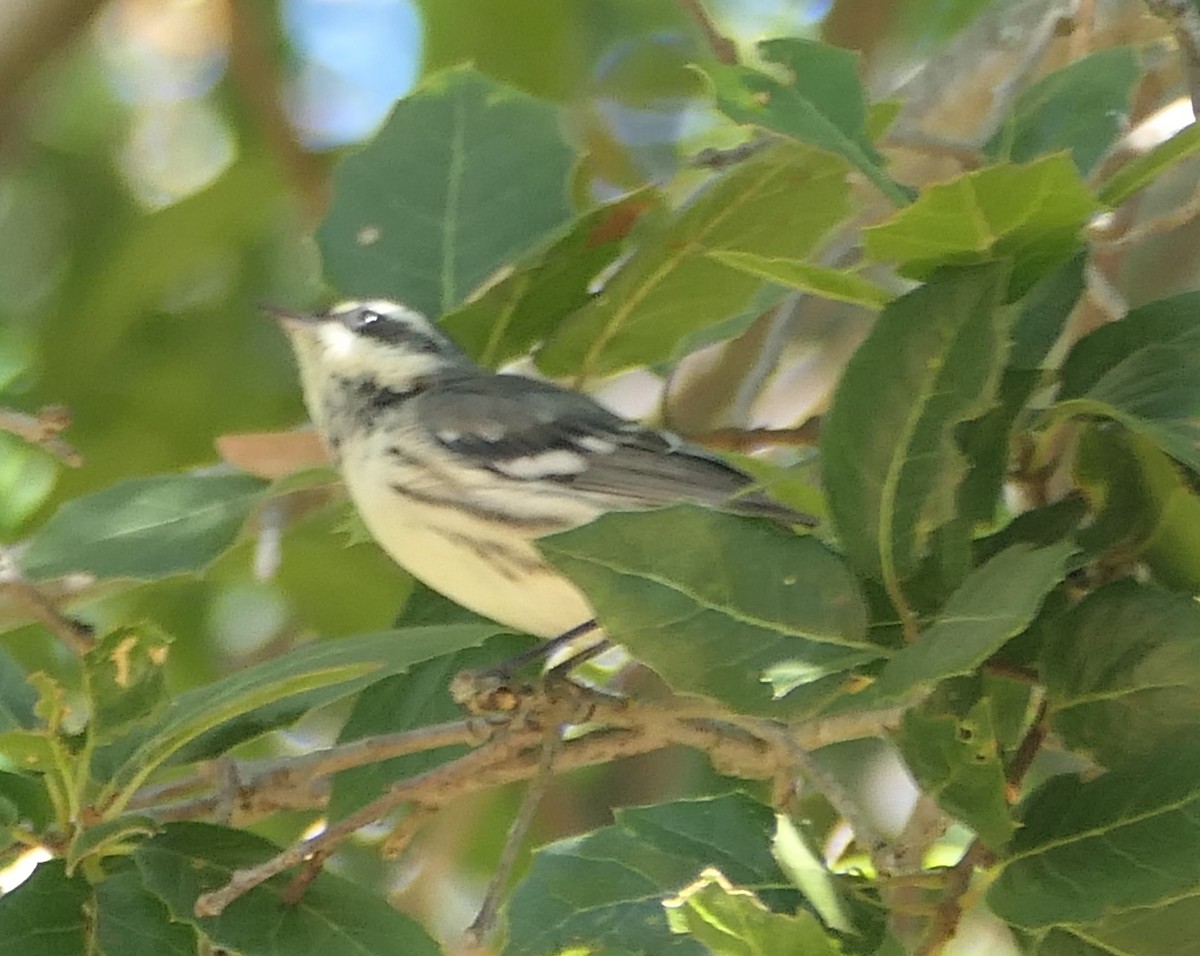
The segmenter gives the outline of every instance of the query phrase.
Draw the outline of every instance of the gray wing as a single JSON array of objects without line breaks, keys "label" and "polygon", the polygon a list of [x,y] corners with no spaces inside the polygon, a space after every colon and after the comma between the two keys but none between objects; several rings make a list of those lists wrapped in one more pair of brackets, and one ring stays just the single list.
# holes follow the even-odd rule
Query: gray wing
[{"label": "gray wing", "polygon": [[656,431],[618,417],[588,397],[545,382],[514,376],[468,373],[437,382],[413,400],[417,418],[443,447],[477,466],[511,479],[551,482],[606,499],[611,508],[645,508],[686,501],[716,506],[741,514],[763,516],[788,523],[814,525],[815,519],[750,490],[755,480],[720,459],[665,432]]}]

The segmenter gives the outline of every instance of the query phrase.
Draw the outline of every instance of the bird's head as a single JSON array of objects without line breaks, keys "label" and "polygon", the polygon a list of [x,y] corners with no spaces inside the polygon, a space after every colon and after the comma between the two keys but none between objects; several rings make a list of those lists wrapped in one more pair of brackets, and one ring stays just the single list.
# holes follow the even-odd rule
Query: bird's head
[{"label": "bird's head", "polygon": [[289,338],[297,357],[306,394],[310,397],[325,391],[335,382],[350,383],[366,382],[398,392],[409,392],[416,383],[468,361],[457,346],[422,315],[409,307],[389,300],[374,299],[363,301],[347,301],[316,313],[302,313],[271,307],[264,309],[279,321]]}]

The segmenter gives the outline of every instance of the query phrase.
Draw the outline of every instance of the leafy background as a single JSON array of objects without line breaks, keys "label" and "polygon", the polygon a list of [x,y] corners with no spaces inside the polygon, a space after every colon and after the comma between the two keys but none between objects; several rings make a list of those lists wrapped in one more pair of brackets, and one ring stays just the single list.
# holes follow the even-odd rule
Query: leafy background
[{"label": "leafy background", "polygon": [[[274,813],[240,829],[226,812],[165,826],[134,795],[182,767],[232,751],[241,760],[294,756],[332,742],[453,719],[448,678],[525,645],[421,592],[358,531],[327,470],[297,468],[294,446],[267,436],[304,418],[289,354],[259,302],[304,307],[344,295],[399,297],[436,317],[480,362],[555,376],[639,416],[744,452],[755,429],[787,429],[792,443],[745,462],[782,498],[825,519],[813,537],[684,508],[604,520],[545,542],[548,558],[585,587],[613,636],[670,685],[748,716],[792,721],[903,706],[885,736],[827,746],[790,823],[771,814],[768,787],[726,777],[682,747],[556,778],[523,853],[509,908],[505,952],[678,952],[1155,954],[1196,952],[1197,863],[1200,529],[1197,135],[1180,55],[1190,37],[1133,0],[1081,3],[1073,20],[1054,2],[710,2],[702,25],[690,3],[570,0],[282,3],[49,0],[0,8],[0,403],[7,422],[61,404],[82,465],[0,430],[0,593],[0,867],[8,894],[0,898],[0,954],[111,952],[436,952],[469,922],[520,794],[511,787],[464,797],[435,817],[402,862],[380,861],[377,832],[346,846],[293,907],[272,880],[213,919],[193,915],[196,895],[300,836],[320,814],[310,809]],[[923,838],[933,888],[883,878],[867,830],[901,845],[921,828],[906,816],[920,790],[953,825]],[[393,781],[448,759],[440,750],[338,775],[326,809],[343,818]],[[99,642],[75,655],[30,612],[33,593],[90,624]],[[844,852],[845,804],[857,807],[860,844]],[[725,166],[696,159],[770,137]]]}]

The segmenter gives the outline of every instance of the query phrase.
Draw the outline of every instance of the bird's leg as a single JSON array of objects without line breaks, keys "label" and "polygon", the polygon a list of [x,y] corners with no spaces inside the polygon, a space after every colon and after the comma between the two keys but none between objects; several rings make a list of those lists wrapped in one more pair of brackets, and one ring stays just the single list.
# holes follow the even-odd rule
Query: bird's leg
[{"label": "bird's leg", "polygon": [[[533,692],[535,687],[531,683],[517,684],[514,680],[515,674],[530,663],[549,660],[559,651],[570,646],[572,642],[597,629],[598,623],[593,619],[572,628],[560,635],[494,666],[482,669],[460,672],[452,681],[450,691],[454,701],[472,713],[485,715],[512,714],[519,708],[521,700]],[[611,646],[606,639],[571,655],[551,668],[547,675],[561,677],[575,667],[594,657]]]}]

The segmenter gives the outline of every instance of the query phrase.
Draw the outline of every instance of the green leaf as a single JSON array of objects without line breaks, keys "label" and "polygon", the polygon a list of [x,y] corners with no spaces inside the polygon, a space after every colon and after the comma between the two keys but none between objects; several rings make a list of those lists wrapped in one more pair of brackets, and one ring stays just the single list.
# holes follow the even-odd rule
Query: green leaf
[{"label": "green leaf", "polygon": [[34,707],[37,699],[37,693],[27,680],[26,672],[21,666],[4,648],[0,646],[0,731],[12,729],[29,728],[35,725]]},{"label": "green leaf", "polygon": [[1025,165],[1001,165],[965,174],[952,181],[928,187],[914,203],[879,225],[865,230],[865,251],[872,259],[898,262],[904,275],[922,279],[942,265],[967,265],[1005,256],[1013,261],[1008,300],[1018,299],[1042,278],[1075,253],[1080,245],[1080,231],[1098,206],[1067,156],[1059,153]]},{"label": "green leaf", "polygon": [[810,846],[807,837],[787,815],[779,814],[776,821],[776,830],[772,845],[772,853],[791,881],[802,893],[807,903],[828,927],[841,933],[850,934],[855,930],[846,911],[847,907],[835,878],[816,851]]},{"label": "green leaf", "polygon": [[1131,96],[1142,75],[1134,50],[1126,45],[1096,51],[1041,78],[1024,90],[1017,100],[1012,118],[987,147],[989,155],[1023,163],[1063,149],[1068,150],[1081,175],[1087,176],[1107,153],[1116,139],[1125,133]]},{"label": "green leaf", "polygon": [[452,625],[395,631],[312,644],[293,650],[281,658],[260,664],[173,698],[160,720],[114,773],[117,783],[128,792],[165,761],[181,754],[195,760],[225,750],[241,741],[294,720],[308,710],[357,691],[381,678],[445,652],[479,643],[498,629],[494,626]]},{"label": "green leaf", "polygon": [[669,928],[661,901],[693,882],[706,865],[716,867],[733,883],[756,892],[772,910],[794,912],[798,900],[769,850],[774,815],[768,808],[739,793],[724,796],[616,811],[614,824],[579,837],[560,841],[536,851],[528,873],[516,889],[508,906],[509,936],[505,956],[541,956],[574,946],[604,952],[614,949],[626,952],[701,956],[708,951],[693,940],[674,935]]},{"label": "green leaf", "polygon": [[736,251],[711,252],[710,257],[723,264],[773,282],[829,299],[857,304],[872,309],[882,308],[895,297],[890,292],[852,272],[827,268],[793,259],[774,258]]},{"label": "green leaf", "polygon": [[738,250],[768,256],[799,259],[811,253],[828,230],[844,218],[849,208],[844,161],[812,149],[780,142],[713,179],[690,202],[656,228],[641,230],[639,247],[597,295],[558,328],[538,354],[538,364],[547,374],[589,377],[668,359],[683,339],[742,310],[761,283],[757,278],[714,262],[708,253],[723,250]]},{"label": "green leaf", "polygon": [[643,190],[593,210],[575,220],[561,237],[496,282],[479,295],[442,319],[441,325],[464,350],[481,364],[492,368],[525,354],[591,298],[590,284],[622,251],[626,234],[644,210],[655,202],[653,194]]},{"label": "green leaf", "polygon": [[1043,379],[1042,366],[1061,334],[1084,289],[1084,273],[1088,254],[1082,251],[1036,285],[1022,303],[1014,322],[1007,366],[1002,375],[996,404],[981,417],[962,426],[957,437],[962,450],[970,462],[970,472],[961,487],[958,498],[960,514],[971,523],[990,523],[994,520],[1008,473],[1014,429],[1029,401]]},{"label": "green leaf", "polygon": [[668,923],[672,932],[695,939],[717,956],[760,956],[767,953],[777,956],[841,956],[842,948],[826,935],[819,921],[808,911],[801,909],[794,915],[771,912],[751,891],[733,886],[718,869],[710,867],[703,870],[698,880],[664,902]]},{"label": "green leaf", "polygon": [[714,87],[718,108],[736,122],[755,125],[846,157],[896,205],[905,205],[911,200],[905,188],[890,178],[883,169],[883,161],[866,135],[866,98],[857,72],[858,56],[852,52],[813,41],[796,38],[778,38],[758,43],[761,58],[782,68],[787,78],[786,84],[776,79],[775,75],[740,66],[708,64],[701,68]]},{"label": "green leaf", "polygon": [[196,956],[197,942],[195,931],[186,924],[174,921],[164,903],[144,887],[136,870],[130,869],[109,876],[96,886],[96,939],[104,956]]},{"label": "green leaf", "polygon": [[333,205],[316,234],[329,280],[346,295],[381,296],[399,299],[434,318],[458,306],[491,274],[550,237],[571,218],[566,186],[573,155],[562,137],[555,108],[465,67],[438,73],[397,105],[373,142],[343,159],[333,174]]},{"label": "green leaf", "polygon": [[1075,474],[1078,485],[1090,501],[1096,517],[1079,535],[1080,544],[1091,552],[1104,553],[1106,561],[1120,563],[1145,562],[1160,582],[1191,594],[1200,590],[1200,500],[1178,465],[1146,437],[1109,424],[1084,430],[1075,459]]},{"label": "green leaf", "polygon": [[1062,386],[1056,411],[1066,414],[1096,415],[1112,418],[1157,443],[1159,447],[1195,471],[1200,471],[1200,324],[1195,320],[1200,308],[1200,293],[1190,292],[1153,302],[1130,311],[1120,322],[1105,325],[1080,340],[1069,354],[1062,368]]},{"label": "green leaf", "polygon": [[[1099,922],[1082,927],[1069,927],[1064,930],[1053,930],[1050,934],[1078,932],[1087,945],[1095,945],[1094,949],[1078,950],[1086,956],[1111,956],[1115,953],[1125,956],[1197,956],[1200,952],[1200,939],[1195,930],[1200,923],[1200,894],[1193,894],[1160,906],[1134,909],[1110,914]],[[1037,950],[1038,956],[1058,956],[1059,950],[1044,948]]]},{"label": "green leaf", "polygon": [[114,819],[101,822],[83,829],[77,829],[70,843],[65,860],[69,873],[73,873],[81,861],[90,856],[101,858],[112,855],[126,853],[143,838],[154,834],[161,828],[152,817],[140,814],[128,814]]},{"label": "green leaf", "polygon": [[[382,734],[402,732],[460,718],[464,712],[447,691],[453,679],[461,671],[493,666],[529,649],[533,639],[522,635],[499,635],[481,646],[468,648],[416,664],[407,673],[386,678],[363,690],[355,700],[353,709],[338,737],[339,743]],[[467,748],[451,747],[416,753],[343,771],[334,777],[328,812],[330,819],[340,819],[386,791],[393,782],[410,777],[462,755]]]},{"label": "green leaf", "polygon": [[857,567],[883,581],[894,601],[903,603],[899,582],[914,570],[931,531],[954,517],[957,488],[966,473],[966,462],[954,442],[954,429],[960,422],[977,417],[991,406],[1005,352],[1006,328],[999,306],[1008,274],[1003,263],[971,268],[942,271],[928,283],[888,305],[844,371],[822,434],[823,469],[830,510],[846,553]]},{"label": "green leaf", "polygon": [[1092,593],[1057,621],[1044,651],[1041,667],[1054,729],[1073,750],[1084,752],[1106,767],[1115,767],[1179,739],[1194,739],[1200,729],[1200,712],[1195,705],[1200,689],[1200,608],[1190,596],[1172,594],[1128,582],[1120,582]]},{"label": "green leaf", "polygon": [[65,503],[32,537],[19,559],[23,570],[30,578],[43,579],[75,572],[87,572],[98,576],[152,580],[182,573],[201,571],[232,544],[244,520],[260,499],[265,483],[245,474],[221,475],[173,475],[129,480]]},{"label": "green leaf", "polygon": [[251,834],[200,823],[170,824],[163,833],[143,843],[133,855],[145,885],[166,903],[174,919],[194,926],[217,945],[247,956],[278,956],[282,953],[335,953],[339,956],[423,956],[438,956],[439,948],[419,925],[398,911],[380,895],[325,870],[317,876],[298,903],[288,904],[282,897],[291,877],[283,873],[237,899],[219,917],[197,918],[192,910],[199,895],[225,884],[235,871],[261,862],[279,851],[278,846]]},{"label": "green leaf", "polygon": [[91,888],[82,877],[68,878],[62,860],[51,860],[38,865],[31,877],[11,892],[0,897],[0,956],[83,956],[87,951],[85,944],[89,927],[84,908],[91,898]]},{"label": "green leaf", "polygon": [[[694,507],[682,506],[639,514],[612,513],[580,528],[538,540],[548,561],[582,587],[610,638],[661,675],[675,690],[719,699],[739,712],[781,715],[809,705],[798,697],[775,701],[763,675],[774,666],[789,665],[799,673],[795,683],[810,683],[884,655],[886,651],[867,640],[866,610],[856,583],[840,559],[812,537],[799,537],[773,525]],[[761,570],[747,575],[748,566]]]},{"label": "green leaf", "polygon": [[926,795],[933,797],[942,808],[974,830],[988,847],[999,848],[1006,844],[1014,831],[1006,796],[1006,780],[992,721],[990,700],[981,699],[962,718],[930,703],[908,710],[896,738],[906,763]]},{"label": "green leaf", "polygon": [[1009,922],[1032,930],[1056,925],[1094,923],[1112,912],[1157,905],[1200,892],[1200,758],[1193,741],[1176,740],[1170,747],[1086,782],[1072,775],[1053,778],[1030,797],[1003,869],[987,896],[992,911]]},{"label": "green leaf", "polygon": [[899,698],[945,678],[973,673],[986,659],[1030,624],[1048,593],[1062,580],[1076,547],[1070,540],[1037,549],[1021,544],[1006,549],[972,572],[948,601],[932,625],[917,641],[897,652],[885,666],[875,686],[881,697]]},{"label": "green leaf", "polygon": [[84,657],[84,682],[91,713],[88,725],[89,738],[95,743],[108,742],[125,733],[133,726],[156,715],[166,703],[167,697],[164,670],[171,638],[151,624],[142,624],[135,627],[121,628],[103,636]]},{"label": "green leaf", "polygon": [[1118,206],[1144,188],[1157,181],[1166,170],[1196,154],[1200,149],[1200,124],[1192,123],[1171,137],[1132,159],[1113,174],[1099,192],[1099,200],[1110,207]]},{"label": "green leaf", "polygon": [[[0,802],[7,803],[11,816],[9,824],[26,821],[35,832],[41,832],[54,819],[54,808],[50,800],[42,775],[28,774],[0,770]],[[0,748],[0,756],[4,753]]]}]

